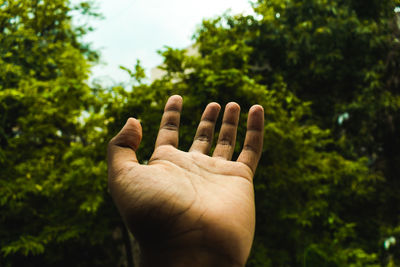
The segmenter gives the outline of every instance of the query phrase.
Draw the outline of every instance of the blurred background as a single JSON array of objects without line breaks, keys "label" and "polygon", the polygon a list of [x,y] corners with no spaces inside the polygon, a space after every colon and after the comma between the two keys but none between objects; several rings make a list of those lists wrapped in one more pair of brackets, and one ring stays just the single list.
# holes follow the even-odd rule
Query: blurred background
[{"label": "blurred background", "polygon": [[[141,120],[144,134],[137,156],[144,163],[151,155],[165,100],[172,94],[181,94],[184,99],[180,133],[180,149],[188,149],[202,111],[208,102],[215,101],[223,105],[231,101],[237,101],[242,107],[241,121],[245,122],[246,112],[253,103],[264,105],[266,120],[263,154],[255,178],[257,217],[255,240],[247,266],[400,266],[400,0],[285,0],[185,1],[181,0],[157,1],[0,0],[0,266],[138,266],[139,251],[136,243],[125,227],[107,191],[106,145],[131,115]],[[243,122],[238,131],[237,156],[245,133]]]}]

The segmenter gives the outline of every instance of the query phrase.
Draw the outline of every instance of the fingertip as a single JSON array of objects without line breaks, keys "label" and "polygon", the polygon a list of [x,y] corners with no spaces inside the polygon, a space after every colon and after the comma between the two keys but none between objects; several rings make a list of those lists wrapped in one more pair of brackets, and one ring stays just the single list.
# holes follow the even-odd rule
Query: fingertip
[{"label": "fingertip", "polygon": [[249,110],[249,117],[253,117],[258,119],[259,121],[260,119],[264,120],[264,108],[260,105],[253,105]]},{"label": "fingertip", "polygon": [[131,117],[127,119],[127,125],[128,123],[131,124],[135,124],[139,123],[140,125],[140,121],[138,119]]},{"label": "fingertip", "polygon": [[125,139],[127,135],[128,137],[129,135],[128,142],[136,145],[132,146],[136,149],[140,142],[142,137],[142,127],[140,122],[137,118],[130,117],[120,132],[120,133]]},{"label": "fingertip", "polygon": [[141,125],[140,120],[139,120],[135,118],[132,117],[128,118],[128,119],[124,127],[128,126],[141,129],[142,128]]},{"label": "fingertip", "polygon": [[204,110],[204,111],[201,118],[203,121],[204,119],[206,120],[214,122],[217,120],[221,107],[218,103],[214,102],[210,103],[209,103]]},{"label": "fingertip", "polygon": [[181,104],[183,101],[183,100],[182,96],[178,95],[173,95],[169,97],[168,101],[180,102]]},{"label": "fingertip", "polygon": [[206,108],[209,109],[215,110],[216,111],[220,111],[221,109],[220,103],[219,105],[217,102],[212,102],[208,104]]},{"label": "fingertip", "polygon": [[169,97],[165,106],[164,111],[168,111],[173,110],[180,112],[182,108],[183,98],[179,95],[174,95]]},{"label": "fingertip", "polygon": [[225,109],[228,110],[228,109],[232,111],[240,111],[240,105],[238,103],[234,102],[229,102],[228,104],[227,102]]},{"label": "fingertip", "polygon": [[110,170],[114,168],[119,169],[120,167],[115,166],[122,166],[126,162],[133,161],[137,163],[137,160],[135,152],[139,146],[141,142],[142,136],[142,129],[140,123],[137,119],[133,118],[128,118],[125,124],[116,136],[111,139],[108,144],[107,151],[110,166]]},{"label": "fingertip", "polygon": [[253,105],[250,109],[249,112],[262,112],[262,113],[264,112],[264,108],[260,105],[256,104],[257,105]]},{"label": "fingertip", "polygon": [[249,130],[253,130],[262,131],[264,127],[264,110],[262,106],[260,105],[253,105],[250,109],[249,111],[247,125],[247,129]]}]

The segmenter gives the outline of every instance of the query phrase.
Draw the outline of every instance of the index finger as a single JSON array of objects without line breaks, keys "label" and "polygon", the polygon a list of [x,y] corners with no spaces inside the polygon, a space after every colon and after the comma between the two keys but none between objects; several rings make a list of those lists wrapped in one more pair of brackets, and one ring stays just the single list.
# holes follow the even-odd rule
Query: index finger
[{"label": "index finger", "polygon": [[160,127],[156,141],[156,148],[163,145],[171,145],[177,148],[178,147],[179,131],[180,117],[180,113],[182,109],[182,97],[178,95],[172,95],[168,100],[165,106],[160,125]]}]

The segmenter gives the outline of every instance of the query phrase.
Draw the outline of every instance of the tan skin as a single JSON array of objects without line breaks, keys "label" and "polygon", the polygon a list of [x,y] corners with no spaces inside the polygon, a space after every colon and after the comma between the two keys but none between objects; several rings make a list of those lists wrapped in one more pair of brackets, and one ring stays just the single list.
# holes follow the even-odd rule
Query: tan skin
[{"label": "tan skin", "polygon": [[142,266],[244,266],[249,255],[253,240],[255,225],[254,193],[252,180],[262,151],[264,112],[262,106],[254,105],[249,111],[246,135],[242,151],[236,161],[231,161],[236,139],[236,131],[239,119],[240,108],[238,104],[231,102],[226,105],[218,141],[212,156],[208,156],[212,143],[215,124],[221,107],[216,103],[211,103],[205,108],[192,145],[188,152],[178,150],[178,135],[182,98],[176,95],[169,98],[166,104],[153,154],[147,166],[138,163],[135,152],[139,146],[142,136],[142,129],[138,120],[130,118],[120,132],[110,141],[108,149],[109,187],[114,200],[128,227],[139,242],[142,254]]}]

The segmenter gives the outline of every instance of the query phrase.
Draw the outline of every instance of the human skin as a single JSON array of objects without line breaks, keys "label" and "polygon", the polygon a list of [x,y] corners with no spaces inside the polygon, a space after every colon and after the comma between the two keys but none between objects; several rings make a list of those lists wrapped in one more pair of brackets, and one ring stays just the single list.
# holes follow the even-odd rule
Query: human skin
[{"label": "human skin", "polygon": [[240,109],[238,104],[231,102],[226,105],[219,137],[213,155],[209,156],[216,121],[221,107],[216,103],[209,103],[204,111],[191,147],[187,153],[178,149],[178,136],[182,98],[176,95],[170,97],[166,103],[153,153],[147,165],[138,164],[136,152],[142,137],[142,129],[139,121],[130,117],[122,129],[110,142],[108,148],[108,171],[110,192],[127,226],[138,241],[141,249],[142,266],[244,266],[251,250],[255,227],[255,214],[253,178],[262,150],[264,122],[264,111],[260,105],[255,105],[250,108],[247,123],[247,130],[242,152],[236,161],[231,160],[235,145]]}]

